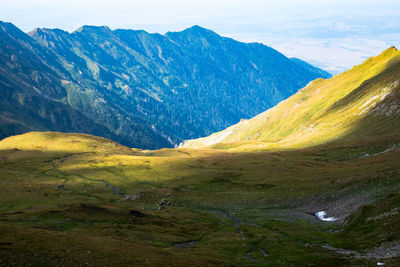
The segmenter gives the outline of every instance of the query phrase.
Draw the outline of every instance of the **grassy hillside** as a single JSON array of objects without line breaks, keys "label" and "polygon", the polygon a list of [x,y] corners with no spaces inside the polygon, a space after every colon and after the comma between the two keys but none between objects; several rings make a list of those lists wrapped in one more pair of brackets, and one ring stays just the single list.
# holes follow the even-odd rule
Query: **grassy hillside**
[{"label": "grassy hillside", "polygon": [[[0,142],[1,195],[0,204],[0,261],[6,265],[80,265],[84,264],[95,265],[236,265],[255,266],[264,265],[295,266],[312,265],[317,266],[344,265],[375,266],[378,261],[383,261],[388,266],[395,266],[400,263],[398,242],[399,200],[400,173],[398,148],[387,150],[385,146],[393,140],[374,142],[350,143],[345,146],[328,145],[292,151],[236,152],[201,149],[181,149],[150,151],[130,149],[104,139],[87,135],[37,132],[8,138]],[[327,211],[328,215],[339,218],[339,222],[327,223],[319,221],[313,214],[322,210]]]},{"label": "grassy hillside", "polygon": [[[369,59],[362,64],[348,71],[327,80],[319,79],[312,82],[293,96],[279,104],[275,107],[249,120],[245,120],[223,131],[204,138],[184,142],[186,147],[210,146],[220,143],[225,143],[215,146],[229,148],[241,146],[246,147],[284,147],[291,148],[322,144],[333,141],[342,141],[346,142],[363,138],[379,137],[383,135],[396,135],[400,133],[399,114],[400,88],[400,51],[393,47],[385,51],[381,55]],[[255,141],[250,143],[245,141]]]},{"label": "grassy hillside", "polygon": [[[229,130],[207,138],[221,139],[212,147],[185,147],[152,151],[128,148],[103,138],[88,135],[47,132],[33,132],[0,140],[0,265],[17,266],[33,265],[48,266],[60,265],[205,266],[377,266],[378,262],[390,266],[400,266],[400,164],[398,58],[400,52],[392,48],[347,72],[328,80],[317,80],[289,99],[270,110],[248,121],[243,121]],[[319,220],[315,214],[322,211],[337,219],[330,222]],[[193,145],[205,145],[204,139],[188,142]]]}]

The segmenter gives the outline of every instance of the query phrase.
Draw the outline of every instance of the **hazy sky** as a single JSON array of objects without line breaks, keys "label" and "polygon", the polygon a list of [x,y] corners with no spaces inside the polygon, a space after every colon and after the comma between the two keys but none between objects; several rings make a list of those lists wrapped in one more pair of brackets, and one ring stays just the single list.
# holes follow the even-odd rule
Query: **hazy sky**
[{"label": "hazy sky", "polygon": [[213,30],[222,35],[248,42],[260,42],[269,45],[290,57],[298,57],[334,73],[342,71],[362,62],[366,58],[377,54],[392,45],[400,46],[400,0],[346,0],[297,0],[264,0],[145,0],[141,1],[131,0],[92,1],[84,0],[0,0],[0,20],[11,22],[26,32],[38,27],[59,28],[72,31],[83,25],[106,25],[113,29],[118,28],[143,29],[152,32],[162,33],[180,30],[196,24]]}]

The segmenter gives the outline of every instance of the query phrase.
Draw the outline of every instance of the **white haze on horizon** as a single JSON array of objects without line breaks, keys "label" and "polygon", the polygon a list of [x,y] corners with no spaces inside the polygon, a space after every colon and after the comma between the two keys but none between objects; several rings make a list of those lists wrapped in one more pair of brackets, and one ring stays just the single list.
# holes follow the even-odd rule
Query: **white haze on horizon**
[{"label": "white haze on horizon", "polygon": [[0,20],[11,22],[27,33],[36,27],[59,28],[72,31],[83,25],[106,25],[113,29],[119,28],[142,29],[151,32],[179,31],[196,24],[215,31],[219,34],[247,42],[261,42],[278,50],[289,57],[297,57],[307,61],[332,73],[337,73],[347,69],[369,57],[377,54],[392,45],[400,46],[400,0],[363,1],[359,0],[341,0],[331,1],[301,0],[297,1],[289,0],[270,1],[254,0],[151,0],[143,1],[115,0],[111,1],[99,0],[95,1],[81,0],[0,0]]}]

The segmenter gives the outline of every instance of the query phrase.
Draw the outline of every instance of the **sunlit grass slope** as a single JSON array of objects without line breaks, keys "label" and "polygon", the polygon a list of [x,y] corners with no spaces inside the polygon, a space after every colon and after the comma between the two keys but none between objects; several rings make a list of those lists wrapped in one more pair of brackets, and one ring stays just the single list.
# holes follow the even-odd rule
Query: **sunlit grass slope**
[{"label": "sunlit grass slope", "polygon": [[[133,150],[102,138],[79,134],[47,133],[34,132],[5,139],[0,142],[0,265],[36,266],[77,265],[190,266],[220,265],[233,266],[302,266],[375,265],[378,260],[394,266],[400,263],[397,247],[399,227],[399,197],[400,175],[398,146],[394,146],[392,137],[340,145],[332,144],[291,151],[263,151],[237,152],[212,149],[166,149],[158,151]],[[329,215],[339,218],[338,223],[322,223],[312,214],[325,209]],[[394,252],[387,257],[386,251]]]},{"label": "sunlit grass slope", "polygon": [[17,136],[13,136],[3,139],[0,143],[0,150],[15,149],[32,151],[51,152],[92,152],[94,151],[108,153],[128,153],[134,151],[136,151],[104,138],[85,134],[76,134],[72,133],[68,134],[63,134],[55,132],[31,132],[24,135]]},{"label": "sunlit grass slope", "polygon": [[399,116],[400,112],[400,51],[395,48],[391,47],[378,56],[370,58],[360,65],[356,66],[350,70],[326,80],[318,79],[312,82],[293,96],[279,104],[275,107],[249,120],[245,120],[221,132],[216,133],[208,137],[188,141],[182,146],[187,147],[213,146],[223,148],[239,147],[246,148],[272,147],[291,148],[315,145],[335,141],[376,137],[384,135],[398,134],[400,130]]}]

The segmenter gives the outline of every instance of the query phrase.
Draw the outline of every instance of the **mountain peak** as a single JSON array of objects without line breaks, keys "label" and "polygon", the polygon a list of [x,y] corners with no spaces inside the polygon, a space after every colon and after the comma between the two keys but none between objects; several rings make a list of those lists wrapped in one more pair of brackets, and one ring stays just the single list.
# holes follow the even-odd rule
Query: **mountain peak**
[{"label": "mountain peak", "polygon": [[185,30],[197,31],[201,32],[201,31],[205,32],[203,31],[211,31],[207,29],[198,25],[194,25],[190,27]]},{"label": "mountain peak", "polygon": [[218,34],[213,31],[206,28],[202,27],[198,25],[194,25],[181,31],[173,32],[169,32],[165,34],[166,36],[177,35],[185,34],[196,35],[202,35],[202,36],[206,35],[219,36]]},{"label": "mountain peak", "polygon": [[1,21],[0,19],[0,25],[4,26],[2,25],[12,24],[9,22]]},{"label": "mountain peak", "polygon": [[0,20],[0,26],[4,29],[12,30],[15,31],[15,30],[20,31],[13,23],[9,22],[5,22]]},{"label": "mountain peak", "polygon": [[46,35],[62,35],[69,34],[69,33],[61,29],[56,28],[50,29],[52,28],[36,28],[26,34],[35,39],[40,38]]},{"label": "mountain peak", "polygon": [[184,32],[189,32],[201,34],[209,34],[218,35],[218,34],[211,30],[200,26],[198,25],[193,25],[193,26],[188,28],[183,31]]},{"label": "mountain peak", "polygon": [[4,27],[11,26],[16,27],[13,23],[9,22],[1,21],[0,19],[0,26],[6,26]]},{"label": "mountain peak", "polygon": [[88,25],[84,25],[82,26],[73,32],[104,32],[108,32],[113,31],[107,26],[102,26]]},{"label": "mountain peak", "polygon": [[30,37],[39,35],[43,34],[43,29],[41,28],[37,28],[39,27],[35,28],[31,31],[26,34],[30,36],[32,36]]}]

